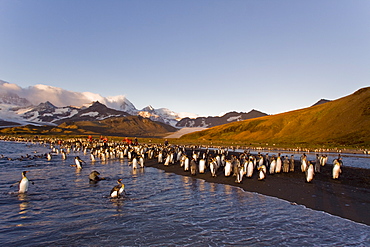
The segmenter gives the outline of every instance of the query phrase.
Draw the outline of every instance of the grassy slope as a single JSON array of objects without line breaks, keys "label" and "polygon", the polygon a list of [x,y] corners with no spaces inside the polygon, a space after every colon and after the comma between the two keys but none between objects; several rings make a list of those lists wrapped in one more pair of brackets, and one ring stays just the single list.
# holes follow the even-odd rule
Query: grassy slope
[{"label": "grassy slope", "polygon": [[215,127],[204,131],[192,133],[184,136],[180,139],[185,140],[203,139],[201,140],[219,140],[257,142],[265,142],[290,143],[288,144],[298,143],[319,144],[328,143],[344,145],[354,145],[361,144],[366,145],[370,144],[370,87],[358,90],[354,94],[320,105],[275,115],[237,122]]}]

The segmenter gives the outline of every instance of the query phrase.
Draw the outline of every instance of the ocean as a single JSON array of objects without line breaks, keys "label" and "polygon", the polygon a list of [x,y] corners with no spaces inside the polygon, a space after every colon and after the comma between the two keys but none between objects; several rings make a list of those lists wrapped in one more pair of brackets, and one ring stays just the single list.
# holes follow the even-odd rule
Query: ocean
[{"label": "ocean", "polygon": [[[246,191],[234,186],[212,183],[192,177],[181,176],[150,167],[134,169],[129,164],[127,159],[90,162],[89,155],[80,151],[68,154],[66,160],[62,160],[61,155],[54,153],[50,161],[40,157],[29,160],[16,160],[23,155],[40,155],[50,152],[50,147],[43,144],[0,141],[0,154],[5,155],[0,160],[0,202],[2,214],[0,218],[0,243],[4,246],[192,246],[370,246],[370,226],[358,223],[323,212],[317,211],[276,198]],[[9,187],[21,179],[21,172],[25,170],[29,171],[26,176],[35,183],[30,185],[29,192],[23,195],[17,195],[17,185]],[[122,198],[112,200],[108,193],[121,177],[128,194]],[[94,184],[89,183],[89,173],[95,169],[106,179]],[[72,167],[75,156],[79,156],[86,162],[81,170]],[[351,157],[345,157],[344,164],[350,163]]]}]

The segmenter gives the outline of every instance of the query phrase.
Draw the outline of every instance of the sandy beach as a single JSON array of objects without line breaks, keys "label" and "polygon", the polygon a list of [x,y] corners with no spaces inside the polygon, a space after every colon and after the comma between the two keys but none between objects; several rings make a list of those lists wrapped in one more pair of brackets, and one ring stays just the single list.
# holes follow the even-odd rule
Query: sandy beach
[{"label": "sandy beach", "polygon": [[190,175],[190,171],[184,171],[178,163],[167,166],[158,163],[156,159],[146,161],[146,166],[153,167],[169,172],[184,176],[190,176],[196,179],[202,179],[208,182],[226,184],[240,187],[247,191],[275,197],[286,200],[295,205],[302,205],[315,210],[324,211],[330,214],[349,219],[363,224],[370,225],[370,215],[369,211],[370,205],[370,169],[342,167],[342,173],[337,181],[331,178],[332,170],[332,164],[327,164],[321,169],[321,173],[316,173],[312,182],[308,183],[305,180],[305,175],[300,170],[300,163],[297,159],[295,162],[295,172],[283,173],[268,175],[264,181],[258,181],[256,171],[251,178],[244,177],[242,183],[238,184],[233,176],[225,177],[222,170],[219,170],[217,177],[212,177],[208,168],[204,174],[197,173],[195,176]]}]

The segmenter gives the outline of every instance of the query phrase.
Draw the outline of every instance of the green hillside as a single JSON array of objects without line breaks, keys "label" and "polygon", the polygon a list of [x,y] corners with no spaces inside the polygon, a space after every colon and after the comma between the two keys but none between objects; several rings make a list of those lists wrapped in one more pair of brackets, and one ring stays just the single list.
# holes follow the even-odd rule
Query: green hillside
[{"label": "green hillside", "polygon": [[355,145],[370,146],[370,86],[359,90],[348,96],[323,104],[280,114],[232,123],[189,134],[182,137],[181,140],[205,140],[210,141],[214,140],[235,141],[241,141],[253,143],[276,143],[295,144],[299,143],[312,144]]}]

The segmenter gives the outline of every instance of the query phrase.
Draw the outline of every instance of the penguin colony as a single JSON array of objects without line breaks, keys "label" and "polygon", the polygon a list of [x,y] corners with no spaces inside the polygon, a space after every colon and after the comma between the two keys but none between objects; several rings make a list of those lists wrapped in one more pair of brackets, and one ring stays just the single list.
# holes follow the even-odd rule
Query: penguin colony
[{"label": "penguin colony", "polygon": [[[73,139],[59,144],[45,142],[44,144],[49,145],[52,151],[43,155],[25,156],[14,160],[25,160],[41,158],[52,160],[53,155],[61,155],[63,160],[67,159],[67,156],[74,152],[83,152],[86,156],[89,152],[91,162],[102,161],[127,158],[133,169],[144,168],[145,160],[152,160],[157,159],[157,162],[166,166],[175,165],[179,165],[184,171],[188,171],[193,176],[210,172],[213,177],[222,175],[227,177],[234,176],[236,183],[242,183],[243,179],[248,178],[252,178],[253,174],[257,173],[258,180],[265,180],[272,174],[295,172],[294,159],[294,155],[289,156],[273,155],[270,157],[268,153],[264,154],[251,154],[248,150],[236,155],[236,152],[230,153],[228,148],[203,148],[166,145],[150,145],[128,144],[109,142],[91,142],[78,139]],[[325,155],[317,155],[315,161],[309,161],[304,153],[300,158],[300,171],[304,174],[305,182],[312,182],[314,178],[315,173],[320,173],[320,167],[325,166],[329,157]],[[124,185],[121,179],[117,179],[117,185],[113,187],[110,193],[110,197],[117,198],[126,194]],[[342,170],[343,163],[340,155],[333,162],[332,179],[338,179]],[[27,193],[30,182],[26,176],[27,170],[22,173],[22,179],[19,183],[19,193]],[[92,171],[89,176],[90,183],[95,183],[106,179],[101,177],[99,171]],[[85,163],[79,156],[74,156],[74,167],[82,170]],[[3,155],[1,158],[6,159]]]}]

